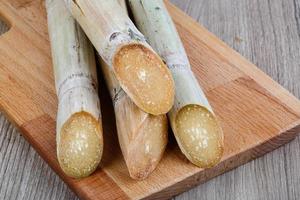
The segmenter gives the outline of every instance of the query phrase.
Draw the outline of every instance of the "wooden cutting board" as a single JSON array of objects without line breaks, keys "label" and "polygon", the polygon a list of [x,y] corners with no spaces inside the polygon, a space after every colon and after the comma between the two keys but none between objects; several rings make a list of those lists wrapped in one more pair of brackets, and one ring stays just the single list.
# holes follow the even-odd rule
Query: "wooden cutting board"
[{"label": "wooden cutting board", "polygon": [[106,200],[119,199],[166,199],[247,162],[260,156],[292,140],[300,130],[300,102],[256,67],[222,42],[175,7],[168,3],[168,8],[172,15],[183,40],[195,72],[209,99],[223,127],[225,136],[225,153],[221,163],[212,169],[202,170],[192,165],[182,156],[172,135],[164,157],[157,169],[147,180],[138,182],[130,179],[117,142],[115,123],[112,105],[103,81],[100,81],[101,102],[103,110],[105,148],[103,160],[98,170],[90,177],[80,180],[76,180],[66,177],[60,169],[56,158],[55,135],[55,123],[57,104],[55,92],[45,9],[42,0],[0,0],[0,15],[11,27],[9,31],[0,37],[0,108],[14,124],[20,129],[24,136],[39,153],[70,187],[83,199],[102,199]]}]

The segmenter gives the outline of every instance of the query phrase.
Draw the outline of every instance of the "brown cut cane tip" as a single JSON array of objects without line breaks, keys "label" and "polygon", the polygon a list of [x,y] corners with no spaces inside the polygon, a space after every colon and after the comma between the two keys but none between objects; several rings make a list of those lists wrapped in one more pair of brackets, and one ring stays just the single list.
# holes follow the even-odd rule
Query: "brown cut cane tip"
[{"label": "brown cut cane tip", "polygon": [[223,135],[222,130],[217,121],[214,115],[210,111],[203,107],[198,105],[189,105],[182,108],[178,113],[175,120],[176,128],[176,137],[180,147],[182,151],[191,162],[199,167],[204,168],[208,168],[212,167],[217,164],[220,160],[222,156],[223,152]]},{"label": "brown cut cane tip", "polygon": [[156,53],[141,44],[136,43],[126,45],[120,48],[115,55],[113,65],[116,76],[125,92],[127,93],[138,107],[144,111],[151,114],[158,115],[167,113],[172,107],[174,99],[174,82],[171,73],[167,67]]},{"label": "brown cut cane tip", "polygon": [[102,126],[98,120],[88,113],[84,112],[80,112],[72,115],[63,126],[60,134],[60,142],[58,145],[58,159],[61,167],[64,172],[69,176],[76,178],[80,178],[88,176],[95,171],[101,159],[103,150],[103,145]]},{"label": "brown cut cane tip", "polygon": [[157,166],[161,159],[165,150],[167,144],[168,124],[166,115],[156,116],[150,115],[143,123],[140,128],[136,130],[138,132],[136,138],[130,143],[129,148],[127,152],[126,158],[126,162],[129,172],[130,176],[134,179],[138,180],[142,180],[148,177],[154,170]]}]

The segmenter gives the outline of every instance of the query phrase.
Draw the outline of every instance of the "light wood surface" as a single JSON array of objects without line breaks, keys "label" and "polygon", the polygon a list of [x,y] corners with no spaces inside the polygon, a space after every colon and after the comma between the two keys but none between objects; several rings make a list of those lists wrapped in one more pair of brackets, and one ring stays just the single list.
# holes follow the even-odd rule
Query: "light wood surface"
[{"label": "light wood surface", "polygon": [[[186,9],[212,31],[259,66],[263,65],[263,69],[299,97],[299,90],[297,90],[297,79],[299,75],[299,63],[299,35],[297,31],[299,13],[295,6],[299,6],[299,2],[285,1],[284,6],[279,1],[271,4],[266,1],[257,2],[247,1],[190,1],[181,8]],[[256,161],[250,163],[200,186],[192,191],[182,195],[177,199],[299,199],[299,159],[299,136],[296,141]],[[2,116],[1,121],[0,158],[4,160],[0,166],[0,196],[9,199],[21,198],[28,199],[71,199],[76,198],[39,157],[34,152],[29,146]],[[214,49],[218,47],[218,53],[223,58],[222,67],[228,68],[233,64],[230,76],[221,77],[216,81],[212,81],[208,87],[208,80],[201,76],[203,83],[220,117],[224,121],[222,113],[224,108],[216,102],[215,97],[221,98],[226,96],[222,85],[235,88],[238,92],[241,86],[246,91],[251,89],[256,91],[245,106],[253,105],[252,101],[259,100],[263,105],[254,105],[259,110],[249,111],[245,114],[252,116],[264,108],[271,113],[268,117],[278,116],[275,127],[264,127],[265,134],[270,132],[257,140],[268,138],[274,130],[278,130],[279,126],[287,123],[300,113],[291,114],[291,110],[295,109],[298,103],[292,99],[286,102],[284,106],[277,105],[286,93],[279,88],[272,101],[268,100],[272,95],[263,96],[264,92],[272,89],[267,84],[271,81],[265,79],[261,73],[253,70],[249,71],[248,63],[243,60],[230,59],[230,64],[226,63],[227,51],[223,51],[226,47],[216,45],[212,47],[208,44],[205,55],[214,55]],[[23,126],[22,130],[35,130],[35,136],[40,140],[44,139],[37,134],[53,128],[53,122],[48,116],[43,116]],[[37,24],[35,30],[30,30],[23,25],[18,23],[25,35],[35,33],[36,38],[34,44],[38,46],[45,43],[42,38],[46,31],[37,31],[44,22],[40,17],[29,16],[26,20]],[[44,63],[33,59],[39,57],[42,52],[48,55],[47,48],[36,49],[33,45],[33,50],[28,51],[32,46],[18,49],[22,59],[29,55],[33,62],[27,63],[26,67],[43,64]],[[28,106],[32,112],[15,120],[16,124],[32,117],[39,116],[40,112],[48,112],[51,119],[51,109],[56,108],[52,103],[47,110],[39,111],[39,107],[53,100],[48,98],[54,94],[43,94],[45,101],[36,108]],[[213,65],[212,74],[206,74],[202,67],[217,60],[203,59],[201,68],[194,68],[197,74],[203,76],[212,76],[221,66]],[[18,15],[29,11],[27,6],[17,1],[13,1],[13,6],[19,9]],[[198,52],[188,46],[194,65],[199,61],[194,57]],[[19,34],[15,41],[8,41],[16,45],[20,42],[28,39]],[[234,101],[244,103],[245,99],[242,94],[238,99],[233,97]],[[35,5],[33,15],[41,13],[39,6]],[[203,43],[209,44],[216,39],[207,37]],[[46,143],[40,146],[34,145],[42,153],[43,147],[51,144]],[[264,116],[256,115],[260,122],[268,121]],[[200,35],[193,35],[192,38],[203,39]],[[55,161],[53,156],[45,158],[49,161]],[[190,41],[183,35],[184,41],[190,45]],[[290,116],[281,116],[282,112],[290,113]],[[183,30],[189,24],[184,24],[179,28]],[[44,124],[36,132],[37,124]],[[119,177],[108,171],[104,171],[112,176]],[[24,108],[31,102],[24,101]],[[265,102],[271,105],[272,109],[265,106]],[[246,74],[253,79],[242,78]],[[17,93],[13,95],[20,98],[22,94]],[[190,180],[190,184],[202,180]],[[110,188],[116,185],[108,185],[101,186]],[[36,100],[37,96],[33,94],[31,99]],[[101,171],[98,177],[106,176]],[[122,195],[122,192],[116,192],[115,196]],[[260,151],[269,150],[270,145]],[[46,136],[51,138],[51,133],[47,132]],[[279,144],[278,140],[270,146]],[[258,139],[249,137],[249,141]],[[261,152],[250,152],[254,155]],[[196,44],[197,48],[204,46]],[[180,1],[174,2],[180,5]],[[171,152],[175,148],[169,148]],[[105,181],[110,178],[104,177]],[[262,89],[261,84],[266,88]],[[95,180],[88,180],[89,183]],[[43,76],[47,77],[46,72]]]}]

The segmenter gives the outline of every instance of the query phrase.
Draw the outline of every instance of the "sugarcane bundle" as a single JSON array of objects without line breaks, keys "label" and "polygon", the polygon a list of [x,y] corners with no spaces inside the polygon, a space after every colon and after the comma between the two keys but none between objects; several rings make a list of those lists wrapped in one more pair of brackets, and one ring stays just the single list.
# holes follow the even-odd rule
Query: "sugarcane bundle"
[{"label": "sugarcane bundle", "polygon": [[[167,118],[165,114],[156,116],[146,113],[136,106],[121,87],[114,74],[104,61],[99,57],[101,64],[103,74],[112,98],[115,112],[118,137],[120,145],[130,176],[134,179],[140,180],[145,178],[155,169],[162,157],[167,144],[168,126]],[[124,0],[119,0],[119,3],[124,7]]]},{"label": "sugarcane bundle", "polygon": [[191,69],[186,53],[175,26],[162,0],[129,0],[130,5],[138,28],[146,36],[149,43],[158,53],[166,63],[172,73],[175,84],[175,99],[173,108],[168,114],[173,131],[181,150],[190,161],[196,165],[203,168],[212,167],[220,161],[223,153],[223,132],[217,121],[214,113],[204,93],[200,87]]},{"label": "sugarcane bundle", "polygon": [[92,46],[83,32],[66,8],[62,0],[47,0],[46,3],[48,18],[49,35],[50,37],[54,70],[55,82],[58,100],[57,124],[56,126],[57,138],[57,155],[59,163],[63,171],[68,175],[72,177],[79,178],[90,175],[97,167],[102,157],[103,145],[102,127],[100,105],[98,94],[98,87],[94,51]]},{"label": "sugarcane bundle", "polygon": [[103,1],[95,0],[65,0],[67,6],[74,17],[79,23],[89,38],[100,55],[111,69],[123,89],[138,107],[148,113],[156,115],[167,113],[172,108],[174,97],[174,83],[170,72],[161,59],[147,43],[143,35],[138,30],[116,0]]}]

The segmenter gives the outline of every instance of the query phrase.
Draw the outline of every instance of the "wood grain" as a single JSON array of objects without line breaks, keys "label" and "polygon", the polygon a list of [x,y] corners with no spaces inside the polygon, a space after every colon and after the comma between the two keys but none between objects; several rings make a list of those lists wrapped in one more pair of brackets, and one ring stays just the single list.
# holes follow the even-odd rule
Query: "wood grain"
[{"label": "wood grain", "polygon": [[[239,169],[229,173],[229,178],[226,178],[226,175],[219,178],[219,177],[208,183],[200,186],[199,192],[187,193],[192,195],[185,195],[177,198],[198,199],[203,198],[203,199],[264,199],[270,198],[270,199],[288,199],[286,197],[290,197],[290,199],[294,199],[293,197],[297,197],[296,195],[299,193],[299,177],[295,179],[292,178],[295,174],[300,173],[296,170],[299,169],[299,164],[293,167],[292,164],[292,159],[287,159],[287,156],[284,155],[295,154],[299,156],[299,142],[295,152],[295,148],[281,154],[272,156],[272,158],[267,160],[260,165],[254,165],[253,163],[257,163],[256,161],[249,164],[251,169],[250,170],[252,173],[249,173],[246,167],[243,166]],[[201,68],[193,68],[200,71],[196,71],[197,74],[201,75],[201,80],[203,84],[206,84],[205,87],[211,99],[217,97],[223,98],[223,100],[228,102],[234,100],[240,102],[241,105],[247,106],[249,104],[252,105],[252,101],[255,101],[256,98],[259,98],[259,101],[269,103],[268,98],[274,95],[259,95],[266,92],[267,89],[262,87],[251,79],[243,77],[245,72],[248,73],[247,69],[237,70],[229,64],[227,64],[226,59],[216,60],[206,60],[206,59],[201,60]],[[191,1],[189,3],[191,10],[198,9],[196,12],[204,17],[212,16],[212,19],[210,17],[208,22],[212,27],[222,27],[224,26],[228,28],[228,30],[222,32],[222,30],[219,32],[219,29],[213,31],[220,34],[219,36],[223,34],[228,34],[228,38],[225,37],[225,39],[221,36],[221,38],[241,52],[244,52],[238,48],[244,45],[244,51],[250,50],[247,47],[249,44],[244,44],[244,40],[250,43],[249,40],[239,35],[231,41],[230,31],[250,31],[252,30],[244,30],[243,26],[248,23],[252,24],[253,26],[256,26],[257,21],[252,21],[254,19],[246,19],[250,21],[244,22],[243,19],[241,24],[237,23],[241,27],[241,30],[237,29],[237,27],[234,27],[236,25],[229,20],[237,20],[235,17],[240,16],[248,18],[243,15],[249,14],[254,15],[250,9],[246,14],[241,12],[243,12],[243,9],[251,8],[254,4],[257,6],[259,3],[257,2],[255,3],[251,1],[212,1],[209,3],[205,1],[196,2]],[[297,54],[299,53],[298,47],[293,50],[290,50],[290,46],[287,45],[295,46],[296,44],[293,43],[294,40],[291,39],[290,43],[288,45],[285,42],[281,41],[282,39],[281,37],[288,37],[286,35],[280,35],[280,31],[277,33],[277,37],[278,42],[282,42],[277,47],[280,47],[280,50],[289,52],[282,55],[287,61],[281,61],[278,56],[282,56],[280,53],[277,54],[277,49],[275,49],[276,54],[273,59],[266,56],[261,55],[261,52],[273,54],[269,52],[271,49],[261,50],[260,43],[252,45],[259,49],[259,53],[256,54],[261,58],[264,58],[267,66],[270,62],[277,66],[276,76],[284,65],[286,70],[293,64],[296,66],[297,60],[289,58],[289,55],[295,55],[294,50],[297,50]],[[279,94],[274,94],[277,98],[273,98],[272,105],[276,106],[274,108],[277,108],[268,110],[277,117],[273,127],[260,127],[260,128],[266,128],[263,130],[271,132],[279,128],[277,126],[280,126],[280,124],[287,119],[285,117],[281,118],[281,115],[276,112],[285,112],[280,109],[286,108],[289,113],[290,107],[293,107],[293,103],[289,102],[287,106],[280,106],[280,96],[283,93],[279,92]],[[28,199],[61,199],[69,198],[69,196],[54,196],[58,194],[65,194],[63,191],[55,191],[51,193],[49,192],[48,185],[46,184],[46,189],[41,193],[39,191],[35,193],[24,192],[30,196],[24,197]],[[5,180],[0,183],[10,183],[0,187],[0,196],[4,193],[6,198],[11,199],[22,198],[22,195],[19,196],[14,195],[15,192],[9,192],[19,188],[18,184],[15,184],[13,182]],[[205,79],[205,77],[211,77],[212,75],[220,71],[220,66],[214,67],[207,72],[203,66],[210,65],[215,66],[215,63],[222,63],[227,69],[232,68],[232,71],[221,77],[216,81]],[[249,157],[254,156],[254,157],[259,155],[259,153],[264,153],[269,150],[269,146],[273,146],[277,144],[281,144],[283,141],[272,140],[267,144],[260,147],[259,151],[249,152],[249,155],[244,158],[238,158],[242,160],[245,159],[244,162],[248,161]],[[299,77],[299,71],[295,70],[291,72],[289,70],[288,72],[284,71],[281,72],[282,74],[289,73],[289,79],[282,81],[285,87],[286,81],[288,88],[290,86],[293,88],[295,87],[291,80],[296,80],[297,75]],[[200,47],[198,45],[195,47],[204,48],[203,51],[192,51],[192,48],[190,48],[189,53],[193,57],[193,53],[196,55],[198,53],[204,52],[212,55],[215,53],[212,49],[205,46],[204,47],[200,45]],[[231,97],[230,95],[226,95],[226,87],[235,88],[237,91],[243,91],[246,90],[245,93],[239,93],[240,96]],[[198,176],[182,184],[192,184],[207,179],[206,176]],[[234,119],[242,114],[246,114],[251,117],[252,115],[255,115],[255,112],[244,113],[242,110],[238,110],[238,113],[231,114]],[[22,168],[14,167],[14,164],[11,164],[9,170],[11,175],[9,176],[14,181],[13,177],[14,177],[13,173],[15,172],[12,169],[16,169],[17,172],[22,171]],[[252,88],[254,92],[254,96],[248,100],[242,98],[246,95],[247,96],[247,88]],[[22,3],[21,1],[17,1],[13,6],[24,9],[22,12],[26,12],[26,5],[21,5]],[[271,45],[274,40],[272,37],[268,37],[269,34],[263,37],[267,37],[262,39],[267,41],[265,45]],[[12,156],[12,163],[17,162],[19,159],[22,160],[19,155],[19,158],[15,156],[16,154],[8,156],[8,153],[5,154],[10,160]],[[222,104],[219,105],[217,101],[212,103],[216,106],[217,113],[221,113],[221,110],[223,110]],[[292,183],[288,183],[288,180],[283,174],[289,174],[290,180],[295,180],[293,187],[287,187],[287,185],[293,185]],[[277,186],[284,189],[280,191],[272,191],[272,186],[278,182]],[[257,37],[256,32],[258,30],[253,31],[252,38],[249,36],[251,42],[260,42],[254,39],[254,37]],[[43,19],[38,19],[29,17],[28,20],[34,19],[34,22],[43,25]],[[252,124],[257,122],[257,121],[245,121],[241,126],[247,126],[248,123]],[[264,120],[269,121],[264,116],[258,116],[258,121],[264,122]],[[33,115],[26,115],[24,118],[18,118],[19,121],[26,119],[25,121]],[[258,110],[263,110],[265,104],[260,104],[257,108]],[[276,12],[281,9],[281,4],[278,3],[275,10]],[[286,22],[291,24],[288,30],[295,30],[291,28],[295,28],[292,22]],[[265,178],[273,183],[269,185],[265,185]],[[221,23],[227,13],[229,16],[225,17],[225,20],[227,22],[229,21],[229,25],[227,23]],[[126,173],[122,167],[116,166],[122,173]],[[238,8],[236,12],[231,12],[230,8],[227,7],[232,6],[232,9]],[[165,162],[172,162],[172,156],[167,158]],[[2,173],[2,165],[1,165],[1,174],[6,174],[7,168],[5,168]],[[53,107],[50,107],[49,110],[43,111],[42,112],[50,112],[50,117],[52,114],[51,110]],[[24,126],[27,131],[31,126],[28,123]],[[38,53],[38,51],[29,52],[30,54],[24,56],[33,56],[31,53]],[[174,188],[179,191],[180,190],[180,183]],[[250,59],[252,60],[251,55],[257,53],[249,51]],[[223,178],[222,177],[225,177],[225,181],[213,182]],[[215,175],[216,171],[212,170],[212,172],[207,172],[208,176],[210,173]],[[36,9],[35,11],[39,11],[39,5],[36,5],[34,7]],[[31,31],[26,29],[24,34],[26,35],[26,33],[30,34]],[[289,34],[294,34],[294,32],[284,32],[282,34],[288,33],[288,36],[290,36]],[[186,37],[184,41],[190,45],[189,41],[186,41],[190,39]],[[112,178],[118,178],[118,172],[116,176],[112,173]],[[197,63],[197,59],[192,61],[194,66]],[[174,156],[174,159],[178,159],[177,156],[176,150]],[[44,169],[42,171],[49,173],[49,169]],[[223,14],[224,16],[218,18],[216,15]],[[8,152],[20,152],[17,150],[12,150]],[[223,11],[216,13],[217,8]],[[237,45],[236,42],[243,43],[243,45]],[[209,187],[211,183],[217,183],[211,187]],[[276,79],[280,81],[280,76],[278,75]],[[269,155],[259,160],[265,160]],[[21,183],[28,183],[28,182],[23,181],[24,179],[22,179]],[[43,182],[45,180],[39,178],[40,182]],[[17,44],[18,40],[16,42],[11,41],[13,44]],[[221,119],[225,118],[225,116],[220,115]],[[291,113],[290,117],[293,118],[294,114]],[[108,165],[110,163],[104,162],[104,165]],[[172,151],[171,154],[172,155],[173,150],[171,147],[169,151]],[[16,166],[23,166],[21,161],[19,165]],[[263,4],[263,8],[269,8]],[[45,31],[37,31],[46,34]],[[30,176],[34,176],[34,170]],[[299,45],[299,37],[298,40],[295,40]],[[225,85],[225,87],[219,87],[220,85]],[[244,194],[239,192],[245,190]],[[38,43],[43,42],[42,38]],[[269,69],[269,71],[273,72],[272,68]],[[39,108],[36,112],[39,115]],[[266,139],[268,138],[268,134],[265,135]],[[249,140],[256,140],[250,137]],[[9,149],[9,147],[5,148],[5,152],[7,152],[6,149]],[[234,176],[230,176],[231,173],[234,173]],[[289,136],[293,137],[293,134],[289,134]],[[287,140],[291,139],[289,137],[285,138]],[[2,156],[2,145],[1,145],[1,154]],[[45,196],[44,193],[51,194]],[[229,152],[233,151],[230,149],[227,150]],[[36,4],[39,4],[40,2],[36,1]],[[209,13],[203,13],[203,11],[209,12]],[[211,38],[208,38],[208,44]],[[228,103],[229,106],[235,106]],[[261,139],[259,135],[255,136]],[[264,191],[259,189],[263,187]],[[205,10],[199,11],[200,8]],[[107,127],[108,130],[114,131]],[[21,39],[25,39],[20,35]],[[196,38],[200,36],[192,36]],[[225,40],[229,38],[229,42]],[[287,168],[287,166],[291,166],[291,168]],[[272,175],[272,171],[276,176]],[[290,7],[286,8],[289,11]],[[276,57],[276,62],[273,60]],[[17,140],[18,145],[20,140]],[[70,195],[70,198],[75,197]],[[7,122],[2,124],[9,124]],[[7,141],[4,139],[0,141]],[[23,141],[27,146],[29,145]],[[137,193],[140,191],[133,191]],[[233,42],[236,46],[232,45]],[[27,2],[30,5],[30,1]],[[204,9],[205,5],[207,9]],[[10,16],[13,16],[12,12]],[[277,20],[281,18],[279,16]],[[247,52],[245,54],[247,58]],[[39,104],[41,107],[43,104]],[[22,149],[21,152],[23,151],[23,148],[19,148]],[[26,152],[25,155],[29,155]],[[284,173],[278,173],[284,171]],[[52,176],[58,178],[52,174]],[[43,185],[38,183],[37,185]],[[132,193],[131,195],[137,195]],[[189,167],[187,170],[190,171]],[[228,8],[223,10],[223,8]],[[21,50],[21,52],[26,49]],[[297,92],[296,95],[299,96]],[[247,185],[252,183],[252,185]],[[167,190],[167,195],[169,191]],[[286,18],[287,21],[289,18]],[[282,23],[283,26],[285,23]],[[244,64],[244,61],[241,64]],[[242,172],[239,171],[242,169]],[[237,13],[241,15],[237,15]],[[250,35],[252,34],[246,33]],[[201,37],[197,39],[201,39]],[[300,57],[296,57],[296,59]],[[214,72],[212,74],[209,73]],[[232,74],[232,76],[228,76]],[[51,78],[49,80],[52,81]],[[231,127],[230,124],[228,126]],[[2,137],[3,134],[0,135]],[[112,143],[116,141],[112,141]],[[288,162],[286,160],[290,160]],[[54,181],[52,179],[49,180]],[[265,3],[266,1],[263,1]],[[41,64],[39,63],[37,65]],[[259,124],[256,125],[259,126]],[[255,130],[252,131],[255,132]],[[281,151],[281,149],[278,150]],[[1,189],[4,188],[4,190]]]},{"label": "wood grain", "polygon": [[[176,0],[172,0],[172,2],[206,27],[233,48],[255,64],[291,92],[299,98],[300,96],[300,69],[299,65],[300,59],[300,0],[288,0],[284,1],[278,0],[269,1],[265,0],[261,1],[243,0],[213,0],[209,1],[201,0],[190,0],[184,1]],[[189,200],[193,199],[214,200],[227,200],[238,199],[249,200],[264,199],[268,200],[283,199],[300,199],[300,138],[298,135],[297,139],[283,147],[265,156],[240,167],[235,170],[218,177],[183,194],[175,198],[177,200]]]}]

